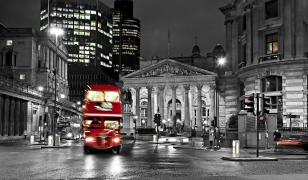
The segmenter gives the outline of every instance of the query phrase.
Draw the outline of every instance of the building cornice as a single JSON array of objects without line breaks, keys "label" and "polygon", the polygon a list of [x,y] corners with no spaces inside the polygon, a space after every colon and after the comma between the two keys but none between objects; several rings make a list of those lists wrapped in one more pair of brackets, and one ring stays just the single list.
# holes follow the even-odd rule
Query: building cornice
[{"label": "building cornice", "polygon": [[241,76],[249,72],[254,71],[258,69],[267,68],[269,67],[274,68],[278,66],[285,66],[297,64],[306,64],[306,62],[308,67],[308,58],[302,57],[304,58],[299,58],[285,59],[272,61],[260,63],[261,64],[256,64],[248,66],[245,67],[239,70],[235,73],[237,76]]}]

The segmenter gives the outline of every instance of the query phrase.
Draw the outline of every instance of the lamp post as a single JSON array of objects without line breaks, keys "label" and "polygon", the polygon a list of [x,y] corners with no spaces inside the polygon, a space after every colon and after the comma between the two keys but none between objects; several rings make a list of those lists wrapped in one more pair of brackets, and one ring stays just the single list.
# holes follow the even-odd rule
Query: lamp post
[{"label": "lamp post", "polygon": [[63,35],[64,33],[63,29],[55,27],[54,27],[50,29],[50,34],[54,36],[55,36],[56,40],[56,52],[55,67],[53,71],[54,75],[54,102],[53,119],[53,146],[55,146],[56,134],[56,128],[57,122],[56,111],[57,93],[57,72],[58,64],[57,57],[59,44],[58,46],[58,37]]},{"label": "lamp post", "polygon": [[[217,105],[216,112],[216,127],[220,128],[219,127],[219,104],[220,106],[219,101],[219,96],[218,91],[216,86],[216,107]],[[218,68],[223,68],[227,62],[227,60],[225,56],[223,54],[222,56],[216,57],[217,61]],[[218,70],[220,76],[221,73]]]},{"label": "lamp post", "polygon": [[[44,127],[43,129],[44,125],[44,118],[42,119],[41,117],[39,120],[39,128],[40,140],[41,143],[42,139],[42,130],[44,133]],[[42,86],[38,86],[37,89],[39,92],[43,93],[44,89],[44,87]],[[44,113],[45,113],[45,104],[46,104],[44,96],[43,95],[44,101],[43,105]],[[43,115],[45,116],[45,114]]]}]

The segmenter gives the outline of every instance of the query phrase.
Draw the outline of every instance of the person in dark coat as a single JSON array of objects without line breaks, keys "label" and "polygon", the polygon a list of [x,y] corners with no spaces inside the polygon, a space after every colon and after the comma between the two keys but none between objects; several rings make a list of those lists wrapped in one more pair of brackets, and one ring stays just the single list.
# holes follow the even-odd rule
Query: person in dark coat
[{"label": "person in dark coat", "polygon": [[281,138],[281,133],[277,130],[276,130],[273,135],[275,144],[275,150],[273,151],[277,151],[278,146],[277,143]]}]

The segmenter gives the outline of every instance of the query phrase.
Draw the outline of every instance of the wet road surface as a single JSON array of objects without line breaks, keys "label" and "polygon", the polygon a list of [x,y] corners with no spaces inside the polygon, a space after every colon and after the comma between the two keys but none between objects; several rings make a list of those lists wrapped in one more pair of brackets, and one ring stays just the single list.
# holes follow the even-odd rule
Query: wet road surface
[{"label": "wet road surface", "polygon": [[77,143],[67,148],[55,149],[41,149],[36,146],[14,145],[0,145],[0,179],[70,179],[83,178],[106,179],[206,179],[303,179],[307,179],[308,169],[308,161],[293,160],[272,162],[231,162],[221,160],[221,157],[230,155],[228,151],[208,151],[188,150],[174,149],[171,144],[160,145],[152,144],[148,142],[135,142],[131,141],[126,143],[120,155],[116,155],[109,152],[97,152],[89,154],[84,154],[82,143]]}]

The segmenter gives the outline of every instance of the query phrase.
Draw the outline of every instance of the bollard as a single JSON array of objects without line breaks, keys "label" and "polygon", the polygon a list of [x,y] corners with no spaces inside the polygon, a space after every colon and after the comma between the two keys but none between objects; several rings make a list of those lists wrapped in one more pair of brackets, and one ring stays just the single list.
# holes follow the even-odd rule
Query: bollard
[{"label": "bollard", "polygon": [[238,140],[233,140],[232,145],[233,152],[232,150],[233,154],[233,157],[239,157],[240,151],[240,141]]},{"label": "bollard", "polygon": [[48,137],[48,146],[53,146],[53,137],[54,136],[50,135]]},{"label": "bollard", "polygon": [[35,140],[34,135],[31,135],[30,138],[30,144],[34,144],[35,142]]},{"label": "bollard", "polygon": [[56,135],[56,140],[55,144],[56,146],[60,146],[60,136],[58,135]]},{"label": "bollard", "polygon": [[157,135],[153,135],[153,142],[157,142]]}]

